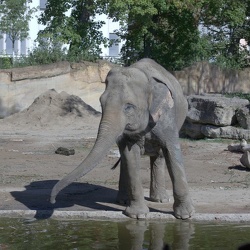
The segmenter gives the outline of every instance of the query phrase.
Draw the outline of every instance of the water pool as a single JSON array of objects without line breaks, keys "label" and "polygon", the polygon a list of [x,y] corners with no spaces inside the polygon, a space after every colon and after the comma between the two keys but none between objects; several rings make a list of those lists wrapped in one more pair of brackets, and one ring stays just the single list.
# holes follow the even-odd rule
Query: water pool
[{"label": "water pool", "polygon": [[178,249],[182,250],[189,249],[210,249],[223,249],[238,249],[239,246],[246,243],[250,243],[250,225],[242,223],[241,224],[223,223],[196,223],[189,221],[182,221],[178,220],[169,222],[163,221],[143,221],[129,220],[117,222],[105,221],[71,220],[56,220],[50,219],[30,221],[20,219],[0,218],[0,250],[11,249],[25,250],[34,249],[51,249],[55,250],[72,249],[122,249],[126,250],[131,249],[145,249],[160,250],[167,243],[171,249]]}]

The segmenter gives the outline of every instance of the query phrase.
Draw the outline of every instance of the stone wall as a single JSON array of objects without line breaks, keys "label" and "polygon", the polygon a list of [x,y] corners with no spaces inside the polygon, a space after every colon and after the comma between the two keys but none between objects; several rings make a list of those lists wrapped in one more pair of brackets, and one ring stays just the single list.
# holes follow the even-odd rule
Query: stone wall
[{"label": "stone wall", "polygon": [[106,61],[100,61],[97,63],[84,62],[80,63],[72,63],[64,62],[40,66],[33,66],[22,68],[18,68],[7,70],[0,70],[0,117],[4,117],[24,109],[31,105],[35,98],[49,89],[54,89],[58,92],[64,91],[70,94],[76,95],[82,98],[87,103],[96,109],[100,111],[100,107],[99,98],[105,87],[104,81],[108,72],[114,65],[113,65]]},{"label": "stone wall", "polygon": [[[69,94],[73,94],[78,96],[97,110],[100,111],[99,98],[105,87],[104,82],[108,72],[114,65],[106,61],[100,61],[96,63],[85,62],[81,63],[71,63],[65,62],[48,65],[19,68],[8,70],[0,70],[0,117],[4,117],[28,107],[34,100],[38,96],[49,89],[54,89],[58,92],[65,91]],[[185,95],[197,94],[213,92],[249,92],[250,88],[249,80],[250,78],[250,69],[246,69],[242,71],[223,70],[206,62],[201,62],[180,71],[172,72],[181,84]]]}]

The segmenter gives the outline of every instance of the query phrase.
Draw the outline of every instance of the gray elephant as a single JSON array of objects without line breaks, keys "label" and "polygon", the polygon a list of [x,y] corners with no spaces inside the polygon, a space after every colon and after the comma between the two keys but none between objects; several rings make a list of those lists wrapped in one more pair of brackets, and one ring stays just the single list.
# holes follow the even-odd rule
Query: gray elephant
[{"label": "gray elephant", "polygon": [[51,194],[51,202],[54,203],[57,195],[61,190],[93,169],[109,151],[112,146],[116,142],[119,148],[121,156],[121,167],[119,185],[118,200],[127,204],[125,214],[133,218],[144,218],[149,211],[144,199],[144,193],[140,177],[140,156],[142,152],[150,156],[151,170],[151,176],[150,199],[163,202],[166,198],[164,169],[166,164],[172,181],[174,201],[173,209],[176,217],[184,219],[191,217],[194,211],[188,188],[179,140],[179,131],[184,121],[188,109],[186,100],[183,95],[182,90],[177,80],[173,76],[157,63],[150,59],[143,59],[128,67],[119,67],[111,69],[106,78],[106,88],[100,99],[102,110],[102,116],[95,145],[82,163],[74,170],[55,185]]}]

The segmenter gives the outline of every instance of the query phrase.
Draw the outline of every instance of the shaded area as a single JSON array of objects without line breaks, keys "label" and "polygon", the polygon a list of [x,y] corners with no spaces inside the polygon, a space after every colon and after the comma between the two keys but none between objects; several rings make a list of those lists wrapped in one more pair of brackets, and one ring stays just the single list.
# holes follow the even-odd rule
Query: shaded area
[{"label": "shaded area", "polygon": [[243,165],[237,165],[235,166],[231,166],[227,168],[230,170],[237,170],[241,171],[250,172],[250,169],[247,168],[242,166]]},{"label": "shaded area", "polygon": [[10,194],[18,201],[24,205],[31,210],[36,210],[35,219],[43,219],[51,217],[53,213],[54,209],[62,209],[74,206],[76,205],[90,209],[98,210],[121,211],[117,209],[110,206],[99,204],[102,203],[114,203],[117,195],[117,191],[113,189],[106,187],[85,183],[73,183],[61,191],[58,195],[55,204],[51,204],[49,200],[51,191],[57,181],[55,180],[47,180],[43,181],[37,181],[33,182],[26,186],[25,185],[26,190],[22,191],[14,191]]},{"label": "shaded area", "polygon": [[81,117],[86,117],[89,115],[100,116],[101,114],[101,113],[97,111],[89,105],[84,102],[80,97],[73,95],[69,95],[65,92],[63,92],[59,95],[64,96],[65,99],[61,107],[62,111],[61,116],[68,115],[69,113],[73,113],[78,116]]},{"label": "shaded area", "polygon": [[[74,210],[87,211],[91,210],[114,211],[124,211],[126,205],[123,206],[119,204],[116,204],[116,199],[118,191],[114,189],[108,187],[86,183],[78,183],[76,182],[71,184],[62,190],[57,196],[55,204],[50,203],[50,197],[51,191],[54,186],[57,182],[56,180],[47,180],[43,181],[37,181],[33,182],[26,186],[25,185],[26,190],[22,191],[14,191],[10,192],[15,199],[17,201],[23,204],[23,205],[31,210],[36,210],[35,219],[46,219],[51,217],[55,209],[60,210],[69,210],[65,208],[72,208],[74,205]],[[174,215],[171,203],[171,211],[162,211],[161,209],[157,209],[153,204],[162,204],[165,208],[164,203],[149,203],[148,205],[151,212],[157,212]],[[123,207],[120,209],[116,208],[117,205]],[[149,199],[145,197],[145,199],[149,201]]]}]

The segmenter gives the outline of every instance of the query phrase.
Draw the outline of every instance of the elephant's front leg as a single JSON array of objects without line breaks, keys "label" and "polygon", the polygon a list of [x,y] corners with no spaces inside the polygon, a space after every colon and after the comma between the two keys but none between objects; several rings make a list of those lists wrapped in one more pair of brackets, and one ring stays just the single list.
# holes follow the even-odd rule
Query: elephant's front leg
[{"label": "elephant's front leg", "polygon": [[155,202],[160,202],[164,203],[169,201],[169,198],[167,194],[166,187],[166,178],[165,174],[166,170],[166,163],[161,151],[156,155],[154,156],[150,156],[151,177],[150,186],[150,200],[151,200]]},{"label": "elephant's front leg", "polygon": [[[119,184],[119,188],[116,200],[118,204],[127,205],[129,204],[129,196],[128,191],[129,193],[128,182],[128,170],[126,164],[126,162],[124,162],[124,157],[122,157],[120,164],[120,169]],[[122,156],[122,153],[120,149],[120,153]]]},{"label": "elephant's front leg", "polygon": [[[129,145],[129,146],[124,142],[119,145],[121,155],[121,159],[122,163],[123,173],[125,172],[125,177],[127,178],[126,182],[128,194],[128,205],[125,210],[125,214],[130,217],[140,219],[145,218],[149,210],[145,202],[144,196],[144,192],[141,181],[140,174],[140,148],[137,144]],[[124,176],[121,176],[120,180],[121,182],[121,178]]]}]

